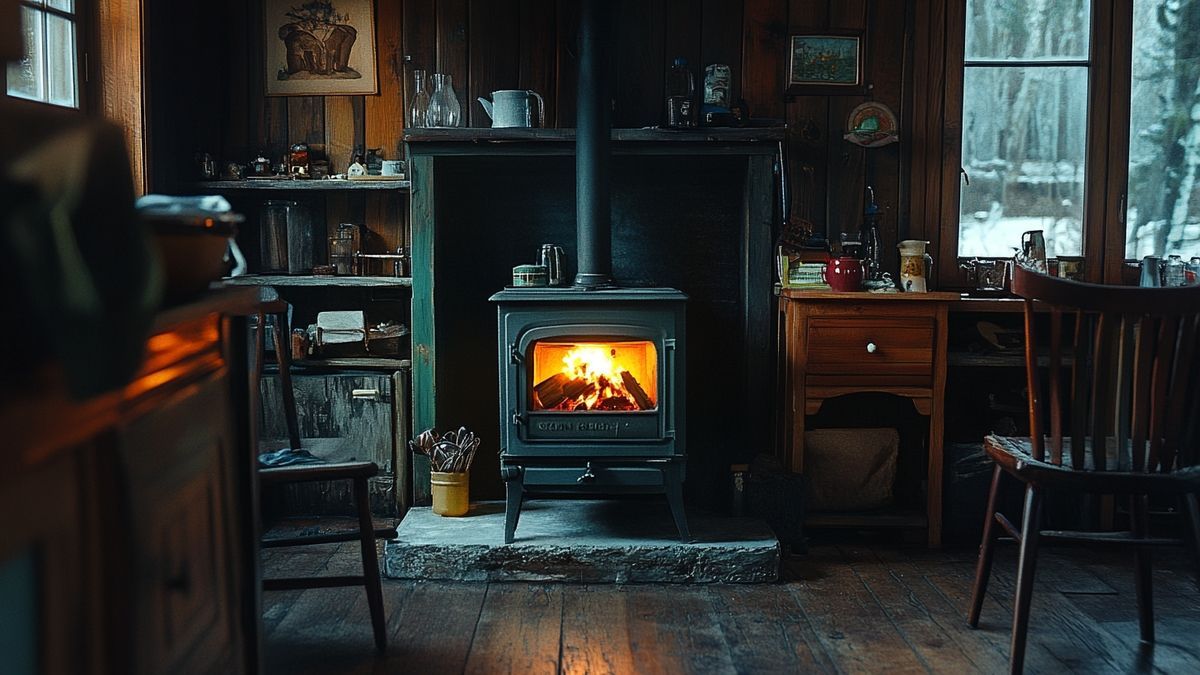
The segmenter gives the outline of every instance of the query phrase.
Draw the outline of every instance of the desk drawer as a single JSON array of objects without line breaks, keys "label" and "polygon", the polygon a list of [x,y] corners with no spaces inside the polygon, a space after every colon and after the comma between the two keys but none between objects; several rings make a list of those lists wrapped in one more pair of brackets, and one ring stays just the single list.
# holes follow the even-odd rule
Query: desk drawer
[{"label": "desk drawer", "polygon": [[935,340],[935,320],[930,317],[855,317],[817,317],[809,320],[807,335],[807,372],[811,374],[850,375],[870,374],[931,375]]}]

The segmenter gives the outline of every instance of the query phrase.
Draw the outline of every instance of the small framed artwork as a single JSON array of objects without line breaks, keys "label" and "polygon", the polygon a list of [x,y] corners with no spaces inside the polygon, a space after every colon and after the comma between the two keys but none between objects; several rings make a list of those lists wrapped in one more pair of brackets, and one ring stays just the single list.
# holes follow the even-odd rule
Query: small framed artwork
[{"label": "small framed artwork", "polygon": [[377,94],[374,0],[264,0],[264,25],[266,96]]},{"label": "small framed artwork", "polygon": [[786,93],[792,95],[860,94],[866,91],[863,72],[865,59],[863,34],[859,32],[825,32],[817,34],[791,35],[787,86]]}]

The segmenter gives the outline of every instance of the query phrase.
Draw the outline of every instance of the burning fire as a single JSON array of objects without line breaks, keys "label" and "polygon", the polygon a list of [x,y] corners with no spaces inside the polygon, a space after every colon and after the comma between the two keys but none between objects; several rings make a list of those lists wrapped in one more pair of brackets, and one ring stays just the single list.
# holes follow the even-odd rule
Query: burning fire
[{"label": "burning fire", "polygon": [[559,370],[534,386],[535,408],[546,410],[581,411],[632,411],[653,409],[656,405],[652,396],[638,381],[632,372],[621,364],[617,348],[608,344],[575,344],[561,358],[562,365]]}]

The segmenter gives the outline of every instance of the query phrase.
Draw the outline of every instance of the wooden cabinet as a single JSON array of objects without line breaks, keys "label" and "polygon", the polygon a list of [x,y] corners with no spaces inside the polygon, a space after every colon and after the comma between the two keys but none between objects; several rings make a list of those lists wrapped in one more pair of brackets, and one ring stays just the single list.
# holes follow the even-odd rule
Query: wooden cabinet
[{"label": "wooden cabinet", "polygon": [[[292,374],[302,447],[319,458],[332,462],[373,461],[380,467],[380,474],[368,481],[373,514],[384,517],[401,515],[409,504],[407,447],[409,402],[407,369],[393,372],[348,372],[316,373],[295,367]],[[290,514],[326,515],[333,514],[354,515],[355,509],[349,481],[299,483],[276,486],[264,496],[270,510]],[[271,451],[285,446],[287,435],[279,379],[273,375],[264,375],[261,384],[263,400],[260,449]]]},{"label": "wooden cabinet", "polygon": [[8,389],[0,418],[8,443],[0,447],[0,532],[0,649],[6,673],[239,673],[257,670],[257,589],[253,486],[246,378],[233,376],[239,366],[228,358],[240,330],[231,330],[229,314],[245,315],[257,306],[257,293],[232,290],[163,313],[147,343],[143,369],[124,387],[82,402],[67,396],[63,375],[50,368],[16,395]]},{"label": "wooden cabinet", "polygon": [[[946,365],[946,328],[948,303],[959,296],[951,293],[906,294],[881,294],[783,291],[780,300],[781,336],[783,341],[785,406],[782,434],[785,453],[793,471],[804,472],[806,418],[817,413],[826,400],[849,394],[871,392],[892,394],[910,399],[919,413],[929,417],[925,514],[920,523],[926,527],[928,544],[937,547],[941,539],[943,414]],[[853,517],[827,519],[826,524],[863,525],[871,521]],[[879,523],[895,522],[908,525],[909,521],[880,519]]]}]

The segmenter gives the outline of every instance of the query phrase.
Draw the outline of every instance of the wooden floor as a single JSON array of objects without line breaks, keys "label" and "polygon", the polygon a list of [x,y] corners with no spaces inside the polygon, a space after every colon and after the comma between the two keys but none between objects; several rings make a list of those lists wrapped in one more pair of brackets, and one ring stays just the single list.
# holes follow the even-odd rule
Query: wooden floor
[{"label": "wooden floor", "polygon": [[[488,584],[384,581],[391,644],[385,656],[374,653],[364,593],[354,588],[265,593],[264,602],[267,673],[743,673],[804,672],[889,673],[928,672],[1000,672],[1006,669],[1015,550],[1002,547],[979,631],[968,629],[963,618],[974,561],[972,552],[929,552],[859,542],[817,545],[809,555],[787,559],[784,583],[746,586],[596,586],[531,583]],[[1057,673],[1200,672],[1200,597],[1192,575],[1193,559],[1175,551],[1158,554],[1154,579],[1159,641],[1150,649],[1138,645],[1130,556],[1073,549],[1045,550],[1039,565],[1026,672]],[[265,553],[264,573],[351,574],[359,565],[356,543]]]}]

